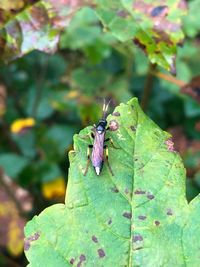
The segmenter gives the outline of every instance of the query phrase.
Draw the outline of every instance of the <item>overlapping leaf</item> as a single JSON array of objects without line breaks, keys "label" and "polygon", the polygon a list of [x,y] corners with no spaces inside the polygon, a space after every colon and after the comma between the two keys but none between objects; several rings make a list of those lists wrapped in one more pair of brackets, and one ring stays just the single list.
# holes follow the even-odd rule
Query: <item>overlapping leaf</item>
[{"label": "overlapping leaf", "polygon": [[18,3],[14,3],[10,0],[4,2],[0,9],[1,13],[0,28],[0,50],[4,60],[14,59],[34,49],[47,52],[54,52],[58,43],[61,30],[68,25],[72,17],[81,7],[88,6],[94,8],[104,25],[105,29],[109,29],[121,42],[133,41],[141,47],[148,56],[151,62],[160,65],[174,74],[176,73],[175,62],[176,46],[183,42],[183,33],[181,29],[181,18],[186,12],[186,5],[184,0],[168,1],[170,0],[156,1],[119,1],[107,1],[103,0],[99,1],[92,0],[88,1],[70,0],[58,1],[54,0],[42,1],[18,1]]},{"label": "overlapping leaf", "polygon": [[84,1],[65,0],[31,1],[15,1],[9,0],[2,3],[0,11],[1,12],[0,21],[0,50],[3,60],[11,60],[35,49],[47,52],[55,52],[59,39],[60,31],[65,27],[67,27],[73,15],[84,3]]},{"label": "overlapping leaf", "polygon": [[90,130],[90,126],[74,137],[74,150],[70,154],[70,172],[65,204],[55,205],[45,210],[39,216],[35,216],[26,226],[25,252],[30,263],[29,267],[50,266],[100,266],[133,266],[150,267],[154,266],[179,267],[183,266],[192,267],[199,266],[199,248],[200,244],[198,236],[200,220],[198,215],[200,211],[199,196],[188,205],[185,196],[185,170],[178,153],[174,151],[173,144],[168,133],[164,132],[149,119],[141,110],[135,97],[126,104],[121,104],[108,119],[111,130],[106,134],[112,137],[114,143],[119,149],[109,148],[110,156],[109,160],[115,176],[111,175],[105,163],[100,177],[95,175],[94,169],[90,166],[87,176],[82,176],[86,166],[86,154],[87,146],[91,141],[87,135]]},{"label": "overlapping leaf", "polygon": [[181,18],[186,12],[186,5],[184,1],[177,0],[172,2],[167,0],[159,1],[123,1],[125,0],[117,1],[110,1],[108,5],[107,1],[102,0],[100,1],[95,1],[97,6],[97,11],[103,23],[116,37],[122,41],[127,41],[132,40],[142,48],[148,56],[151,62],[160,65],[174,74],[176,73],[175,62],[176,46],[182,42],[184,37],[181,28]]}]

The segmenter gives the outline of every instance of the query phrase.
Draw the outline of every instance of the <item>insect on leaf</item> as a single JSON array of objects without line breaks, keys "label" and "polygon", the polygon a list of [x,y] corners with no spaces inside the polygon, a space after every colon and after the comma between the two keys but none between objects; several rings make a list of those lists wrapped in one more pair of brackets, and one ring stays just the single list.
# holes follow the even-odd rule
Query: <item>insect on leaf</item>
[{"label": "insect on leaf", "polygon": [[115,176],[111,175],[105,162],[100,176],[96,175],[92,166],[90,165],[87,175],[83,176],[86,165],[87,158],[86,154],[87,146],[92,140],[86,136],[90,131],[91,127],[82,130],[79,135],[74,135],[74,151],[70,152],[70,171],[65,204],[58,204],[46,209],[39,216],[35,216],[26,226],[25,252],[31,267],[46,266],[50,267],[83,266],[102,266],[106,267],[115,266],[139,266],[144,267],[161,266],[170,267],[174,266],[179,267],[185,266],[190,267],[199,266],[199,249],[200,245],[199,234],[200,217],[198,215],[200,211],[199,196],[188,205],[185,195],[185,170],[180,157],[174,150],[170,135],[162,130],[143,113],[135,97],[126,104],[119,105],[108,119],[111,130],[107,132],[107,137],[111,137],[117,149],[108,144],[109,150],[109,161]]}]

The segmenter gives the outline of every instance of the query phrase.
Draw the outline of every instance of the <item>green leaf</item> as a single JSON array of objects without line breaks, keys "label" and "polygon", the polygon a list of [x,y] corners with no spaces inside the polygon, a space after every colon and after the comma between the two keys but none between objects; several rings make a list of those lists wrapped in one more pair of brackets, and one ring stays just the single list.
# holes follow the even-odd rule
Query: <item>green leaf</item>
[{"label": "green leaf", "polygon": [[123,42],[134,40],[147,54],[151,62],[159,65],[166,69],[171,71],[172,75],[176,73],[175,60],[176,50],[176,46],[182,42],[184,36],[181,27],[182,25],[181,20],[182,16],[186,14],[186,6],[184,2],[180,3],[180,0],[172,1],[164,0],[166,1],[143,1],[139,0],[135,1],[130,0],[110,1],[108,5],[107,1],[102,0],[100,1],[94,1],[96,4],[96,11],[105,28],[111,31],[116,38]]},{"label": "green leaf", "polygon": [[68,47],[72,49],[80,49],[92,44],[100,38],[102,37],[101,32],[101,28],[98,24],[99,21],[95,13],[92,9],[86,8],[84,8],[78,12],[77,13],[72,20],[70,24],[70,26],[62,35],[60,44],[61,48],[65,48]]},{"label": "green leaf", "polygon": [[[34,84],[32,87],[31,85],[29,89],[27,92],[26,111],[29,116],[33,116],[31,115],[35,112],[36,113],[35,116],[38,120],[42,120],[47,118],[51,116],[52,115],[54,111],[50,101],[50,98],[53,90],[51,90],[51,88],[43,86],[42,91],[40,88],[40,98],[38,102],[37,97],[38,97],[38,93],[37,89]],[[36,102],[37,104],[37,105],[35,104]]]},{"label": "green leaf", "polygon": [[36,154],[35,137],[34,132],[32,131],[28,131],[22,134],[13,134],[12,137],[13,139],[16,143],[20,149],[20,150],[25,157],[33,159],[34,158]]},{"label": "green leaf", "polygon": [[61,176],[62,174],[61,175],[61,171],[58,166],[58,165],[48,162],[40,162],[39,168],[41,169],[41,178],[42,182],[48,182],[56,179],[56,178]]},{"label": "green leaf", "polygon": [[78,49],[83,51],[86,56],[88,61],[96,64],[101,62],[103,59],[108,57],[111,53],[111,48],[113,44],[117,42],[117,40],[111,33],[103,32],[102,27],[97,16],[95,11],[90,8],[86,7],[77,12],[77,13],[73,18],[70,24],[70,27],[66,28],[62,34],[60,39],[59,46],[61,49],[65,48],[69,48],[73,50],[77,50]]},{"label": "green leaf", "polygon": [[62,154],[66,151],[64,150],[69,147],[70,144],[71,146],[73,134],[76,132],[77,128],[72,125],[68,126],[69,125],[54,124],[54,126],[53,126],[47,131],[46,138],[49,139],[50,143],[54,143],[58,152],[61,154]]},{"label": "green leaf", "polygon": [[183,22],[184,30],[187,36],[193,38],[199,33],[200,29],[200,20],[196,19],[196,17],[194,15],[197,9],[198,11],[200,7],[200,1],[198,0],[193,0],[188,2],[189,8],[189,12],[187,16],[185,18],[184,16]]},{"label": "green leaf", "polygon": [[106,162],[99,177],[95,174],[94,169],[90,165],[87,175],[83,176],[87,159],[86,153],[87,147],[93,140],[88,140],[86,135],[90,132],[91,127],[87,127],[74,137],[74,150],[70,154],[70,172],[65,204],[58,204],[46,209],[39,216],[35,216],[26,226],[25,252],[31,267],[46,266],[50,267],[83,266],[136,266],[149,267],[153,266],[180,267],[185,266],[190,267],[199,266],[199,229],[200,219],[198,215],[200,211],[199,197],[197,197],[188,205],[185,194],[185,170],[180,157],[174,150],[170,135],[163,131],[144,114],[138,104],[137,99],[133,98],[126,104],[122,104],[116,108],[113,114],[107,118],[112,131],[107,131],[107,136],[112,137],[114,144],[120,149],[115,149],[109,145],[109,161],[115,176],[110,175]]},{"label": "green leaf", "polygon": [[7,175],[13,178],[17,178],[16,177],[24,168],[28,163],[28,161],[26,158],[13,153],[7,153],[0,155],[0,167],[3,168],[3,169]]},{"label": "green leaf", "polygon": [[75,84],[80,87],[80,89],[89,95],[93,95],[95,90],[96,90],[104,85],[108,79],[108,73],[105,72],[101,69],[95,68],[91,69],[87,68],[78,68],[72,71],[72,78]]}]

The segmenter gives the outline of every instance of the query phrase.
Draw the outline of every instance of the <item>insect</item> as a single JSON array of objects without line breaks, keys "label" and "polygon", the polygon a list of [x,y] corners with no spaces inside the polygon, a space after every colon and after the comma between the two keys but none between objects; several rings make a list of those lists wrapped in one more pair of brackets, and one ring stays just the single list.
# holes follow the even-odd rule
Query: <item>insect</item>
[{"label": "insect", "polygon": [[[91,161],[97,175],[100,175],[104,162],[105,161],[106,161],[111,175],[114,175],[108,160],[108,148],[105,142],[110,141],[113,147],[116,148],[113,143],[112,139],[110,138],[105,139],[106,131],[110,129],[107,126],[107,119],[106,121],[107,116],[107,112],[109,105],[110,101],[106,104],[104,99],[103,110],[103,114],[97,125],[94,125],[91,135],[94,140],[93,145],[89,145],[87,151],[87,163],[86,168],[84,173],[84,177],[86,175],[89,167],[90,161]],[[90,157],[90,154],[90,149],[92,149],[92,153]],[[105,154],[104,156],[104,152],[105,150]]]}]

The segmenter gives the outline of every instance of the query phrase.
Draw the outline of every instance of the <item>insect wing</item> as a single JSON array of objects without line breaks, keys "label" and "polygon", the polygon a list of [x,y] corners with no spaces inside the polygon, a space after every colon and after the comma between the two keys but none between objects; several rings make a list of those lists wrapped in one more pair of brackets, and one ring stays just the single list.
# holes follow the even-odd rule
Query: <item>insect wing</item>
[{"label": "insect wing", "polygon": [[101,169],[103,163],[104,157],[104,153],[103,149],[104,151],[103,145],[104,147],[104,139],[105,133],[99,134],[96,131],[95,136],[94,142],[93,146],[92,155],[91,161],[92,159],[92,165],[95,167],[99,167]]}]

